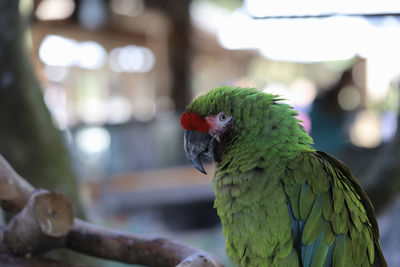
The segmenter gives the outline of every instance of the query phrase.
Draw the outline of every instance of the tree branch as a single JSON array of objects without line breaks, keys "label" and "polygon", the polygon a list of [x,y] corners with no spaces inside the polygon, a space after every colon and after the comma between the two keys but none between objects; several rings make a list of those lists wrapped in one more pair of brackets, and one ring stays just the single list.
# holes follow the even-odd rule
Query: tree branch
[{"label": "tree branch", "polygon": [[0,233],[0,241],[2,245],[0,248],[0,253],[9,253],[20,256],[26,256],[37,255],[52,249],[63,246],[65,237],[72,227],[74,217],[71,204],[66,197],[61,194],[44,190],[38,190],[33,193],[24,209],[19,213],[4,227]]},{"label": "tree branch", "polygon": [[0,153],[0,204],[4,210],[11,211],[18,211],[22,209],[26,204],[31,194],[34,192],[35,188],[29,183],[15,172],[15,171],[4,158]]},{"label": "tree branch", "polygon": [[[115,230],[107,229],[85,222],[79,219],[75,219],[74,226],[68,235],[66,245],[69,248],[90,255],[107,259],[121,261],[128,263],[134,263],[149,266],[175,266],[182,262],[202,262],[202,266],[223,266],[214,258],[210,254],[200,251],[195,248],[179,242],[164,238],[148,238]],[[183,266],[198,266],[196,265],[180,265]]]},{"label": "tree branch", "polygon": [[6,254],[0,254],[0,266],[17,267],[28,267],[26,266],[33,267],[85,267],[89,267],[89,266],[82,264],[76,264],[54,260],[42,258],[40,257],[31,258],[27,258],[17,257],[12,255]]},{"label": "tree branch", "polygon": [[8,253],[15,255],[36,255],[52,249],[63,246],[79,252],[101,258],[123,262],[152,266],[209,267],[222,267],[223,265],[212,255],[203,251],[179,242],[165,238],[150,238],[114,230],[102,228],[73,217],[71,205],[64,195],[44,190],[35,191],[34,187],[17,174],[0,154],[0,205],[6,210],[23,210],[14,217],[7,226],[0,230],[0,254]]}]

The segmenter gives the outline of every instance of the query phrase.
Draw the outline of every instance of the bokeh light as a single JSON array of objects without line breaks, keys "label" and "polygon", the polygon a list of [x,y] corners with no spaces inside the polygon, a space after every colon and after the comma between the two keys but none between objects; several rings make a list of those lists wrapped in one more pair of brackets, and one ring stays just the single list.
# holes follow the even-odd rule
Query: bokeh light
[{"label": "bokeh light", "polygon": [[126,72],[130,73],[134,72],[145,73],[151,71],[155,64],[155,59],[154,55],[151,50],[145,47],[130,45],[123,47],[115,48],[110,52],[109,63],[111,69],[116,72]]},{"label": "bokeh light", "polygon": [[371,111],[361,111],[355,116],[355,121],[350,130],[350,139],[353,144],[360,147],[372,148],[376,147],[381,143],[382,137],[380,117],[375,113]]},{"label": "bokeh light", "polygon": [[355,87],[351,86],[347,86],[345,87],[341,88],[338,94],[338,102],[340,106],[343,110],[350,111],[355,109],[359,106],[361,99],[360,93],[359,92]]},{"label": "bokeh light", "polygon": [[317,94],[317,90],[315,84],[309,80],[303,78],[301,79],[296,79],[291,85],[289,91],[289,97],[293,106],[301,108],[305,108],[312,104]]},{"label": "bokeh light", "polygon": [[87,69],[98,69],[104,66],[107,57],[107,53],[106,51],[99,43],[91,41],[87,41],[85,42],[80,43],[77,45],[76,54],[76,60],[75,65],[82,68]]},{"label": "bokeh light", "polygon": [[48,79],[51,81],[56,82],[61,82],[65,80],[68,76],[69,72],[69,68],[68,68],[64,66],[57,66],[45,65],[43,70],[46,77]]},{"label": "bokeh light", "polygon": [[87,165],[91,173],[88,179],[95,180],[100,180],[102,176],[102,172],[98,173],[99,169],[105,168],[101,164],[101,160],[108,152],[110,148],[111,144],[111,136],[109,132],[106,128],[102,127],[83,127],[78,130],[75,134],[75,145],[77,149],[77,155],[79,160],[83,163]]},{"label": "bokeh light", "polygon": [[135,17],[138,16],[144,12],[145,6],[144,0],[111,0],[110,4],[112,11],[116,13],[117,14],[131,17]]},{"label": "bokeh light", "polygon": [[41,20],[60,20],[65,19],[71,16],[73,13],[75,9],[75,2],[72,0],[44,0],[40,1],[36,9],[35,15]]},{"label": "bokeh light", "polygon": [[68,67],[73,65],[75,61],[76,50],[77,46],[77,42],[73,40],[61,36],[53,35],[47,35],[43,40],[40,45],[39,50],[39,57],[43,63],[53,66],[61,66]]},{"label": "bokeh light", "polygon": [[106,61],[107,54],[104,48],[99,43],[91,41],[87,41],[80,43],[74,40],[60,36],[54,35],[48,35],[43,40],[39,48],[39,57],[43,63],[51,66],[68,67],[75,66],[86,69],[97,69],[103,67]]},{"label": "bokeh light", "polygon": [[113,96],[111,97],[110,97],[107,104],[108,112],[108,122],[112,124],[119,124],[128,122],[131,118],[132,112],[132,108],[130,103],[129,100],[123,97],[119,96]]},{"label": "bokeh light", "polygon": [[135,118],[139,121],[148,121],[152,119],[155,116],[156,108],[154,101],[148,98],[137,98],[133,103],[132,108],[133,114]]}]

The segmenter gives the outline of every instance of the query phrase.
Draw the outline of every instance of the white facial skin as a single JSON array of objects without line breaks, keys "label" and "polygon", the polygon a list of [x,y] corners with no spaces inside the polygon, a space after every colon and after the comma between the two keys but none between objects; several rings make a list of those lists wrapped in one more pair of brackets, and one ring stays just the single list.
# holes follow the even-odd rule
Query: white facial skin
[{"label": "white facial skin", "polygon": [[223,112],[221,112],[217,114],[212,116],[206,117],[206,122],[210,125],[209,134],[219,142],[220,142],[220,137],[225,131],[226,130],[229,123],[233,121],[233,117],[232,117],[228,115]]}]

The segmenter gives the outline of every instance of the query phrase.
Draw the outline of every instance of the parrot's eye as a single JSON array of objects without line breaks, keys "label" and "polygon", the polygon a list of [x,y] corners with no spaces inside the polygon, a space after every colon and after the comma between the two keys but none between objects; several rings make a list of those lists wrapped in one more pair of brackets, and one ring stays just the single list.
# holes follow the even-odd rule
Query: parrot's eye
[{"label": "parrot's eye", "polygon": [[220,121],[224,121],[228,118],[227,117],[225,113],[220,113],[219,115],[219,119]]},{"label": "parrot's eye", "polygon": [[233,120],[233,117],[230,116],[223,112],[221,112],[217,114],[212,116],[206,117],[206,120],[210,127],[209,133],[219,142],[220,141],[220,137],[225,130],[226,130]]}]

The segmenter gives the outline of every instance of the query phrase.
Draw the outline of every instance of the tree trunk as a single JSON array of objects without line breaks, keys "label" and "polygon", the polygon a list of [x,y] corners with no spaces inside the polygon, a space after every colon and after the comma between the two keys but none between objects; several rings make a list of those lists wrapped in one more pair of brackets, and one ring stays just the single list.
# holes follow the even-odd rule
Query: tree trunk
[{"label": "tree trunk", "polygon": [[170,24],[168,35],[168,55],[171,74],[171,95],[175,102],[176,111],[180,113],[184,111],[187,105],[192,98],[191,91],[191,62],[192,47],[190,37],[191,32],[190,9],[191,0],[187,0],[179,1],[179,4],[172,0],[147,0],[145,5],[159,9],[168,17]]},{"label": "tree trunk", "polygon": [[190,7],[190,0],[180,1],[178,5],[173,2],[175,1],[166,1],[170,4],[166,8],[167,14],[171,21],[171,26],[168,39],[169,58],[172,74],[171,84],[172,88],[172,97],[175,101],[176,111],[179,113],[183,112],[192,97],[191,92],[191,63],[190,65],[191,57],[191,52],[190,33],[191,27],[189,7]]},{"label": "tree trunk", "polygon": [[36,78],[25,46],[26,42],[25,38],[30,18],[30,11],[25,17],[19,13],[19,1],[0,0],[0,153],[4,155],[21,175],[28,178],[35,187],[41,187],[60,192],[68,196],[74,207],[75,213],[80,217],[84,216],[79,201],[77,181],[71,167],[68,155],[60,132],[53,126],[50,115],[45,106],[40,86]]}]

